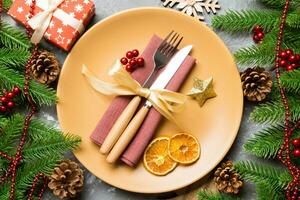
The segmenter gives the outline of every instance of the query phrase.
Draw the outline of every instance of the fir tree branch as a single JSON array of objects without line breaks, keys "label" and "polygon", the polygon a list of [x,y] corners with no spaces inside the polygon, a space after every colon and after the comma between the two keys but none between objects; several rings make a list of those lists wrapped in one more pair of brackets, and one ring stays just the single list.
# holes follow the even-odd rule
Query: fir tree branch
[{"label": "fir tree branch", "polygon": [[257,184],[265,184],[269,186],[271,188],[275,190],[280,191],[286,189],[289,183],[292,179],[292,178],[288,171],[283,169],[275,168],[272,166],[264,165],[249,161],[240,161],[234,165],[234,167],[241,176],[245,180],[253,182]]},{"label": "fir tree branch", "polygon": [[[44,85],[38,83],[34,81],[30,81],[30,88],[31,88],[30,92],[35,102],[39,105],[52,105],[56,103],[57,98],[54,90]],[[17,85],[21,88],[23,88],[24,84],[24,76],[17,73],[13,70],[6,67],[0,65],[0,86],[10,89]]]},{"label": "fir tree branch", "polygon": [[4,10],[8,10],[9,8],[12,4],[12,0],[3,0],[3,6]]},{"label": "fir tree branch", "polygon": [[294,71],[284,72],[282,73],[280,78],[282,82],[282,84],[288,92],[295,93],[300,93],[300,71],[298,70],[292,70]]},{"label": "fir tree branch", "polygon": [[277,20],[279,20],[281,15],[281,11],[265,10],[260,11],[252,10],[244,10],[239,12],[230,10],[224,15],[220,15],[213,18],[212,23],[213,28],[218,29],[219,29],[230,32],[240,32],[245,31],[250,33],[252,30],[254,26],[258,24],[262,26],[266,32],[270,31],[277,23]]},{"label": "fir tree branch", "polygon": [[25,33],[24,33],[18,29],[6,23],[2,22],[2,24],[0,27],[0,44],[8,48],[14,49],[18,48],[17,49],[29,50],[31,48],[31,44],[28,38]]},{"label": "fir tree branch", "polygon": [[287,16],[286,23],[289,27],[299,29],[300,27],[300,15],[299,11],[295,13],[292,13]]},{"label": "fir tree branch", "polygon": [[284,190],[278,192],[278,191],[273,190],[273,188],[269,188],[271,187],[267,184],[265,183],[260,183],[256,185],[257,200],[271,200],[269,199],[276,200],[284,200],[286,199],[284,194]]},{"label": "fir tree branch", "polygon": [[269,8],[281,9],[285,4],[285,0],[260,0],[261,4],[262,3]]},{"label": "fir tree branch", "polygon": [[240,198],[222,193],[215,193],[209,192],[205,190],[200,190],[197,194],[199,200],[239,200]]},{"label": "fir tree branch", "polygon": [[12,49],[0,48],[0,65],[11,67],[17,70],[21,70],[24,71],[24,67],[30,55],[30,53],[31,52],[20,49]]},{"label": "fir tree branch", "polygon": [[[243,146],[243,150],[248,153],[264,158],[275,158],[284,140],[284,127],[281,125],[275,125],[264,129],[254,134],[254,137],[250,138],[246,142]],[[297,138],[300,137],[300,130],[296,130],[293,135],[293,138]]]},{"label": "fir tree branch", "polygon": [[[265,103],[255,107],[254,111],[250,114],[250,118],[253,122],[262,123],[279,123],[284,121],[285,112],[284,107],[281,101],[280,100],[276,100],[274,101]],[[289,96],[288,99],[291,111],[291,120],[293,121],[297,121],[300,117],[300,99],[296,96]]]}]

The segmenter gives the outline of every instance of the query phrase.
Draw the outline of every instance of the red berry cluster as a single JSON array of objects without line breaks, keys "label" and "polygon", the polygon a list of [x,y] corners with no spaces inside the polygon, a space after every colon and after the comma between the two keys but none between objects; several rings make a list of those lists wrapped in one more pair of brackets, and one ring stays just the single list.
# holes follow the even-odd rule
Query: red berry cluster
[{"label": "red berry cluster", "polygon": [[16,86],[11,90],[13,91],[5,91],[3,96],[0,97],[1,104],[0,108],[0,112],[5,113],[10,109],[12,109],[15,105],[14,100],[13,102],[14,97],[15,97],[21,93],[20,87]]},{"label": "red berry cluster", "polygon": [[290,49],[286,49],[288,50],[280,51],[278,56],[280,59],[278,60],[279,64],[280,67],[284,68],[288,71],[294,70],[295,69],[299,67],[300,61],[300,55],[298,54],[294,54],[292,50]]},{"label": "red berry cluster", "polygon": [[143,67],[144,65],[144,59],[141,57],[137,57],[139,56],[139,52],[136,48],[135,50],[129,51],[126,53],[126,57],[121,58],[121,60],[120,60],[123,65],[125,65],[125,69],[129,72],[133,72],[137,67]]},{"label": "red berry cluster", "polygon": [[295,157],[299,158],[300,156],[300,138],[297,138],[295,139],[292,140],[293,147],[294,145],[294,149],[293,153],[294,157]]},{"label": "red berry cluster", "polygon": [[263,29],[260,25],[256,25],[253,29],[253,33],[254,33],[253,37],[253,41],[256,43],[261,43],[265,35],[264,34]]}]

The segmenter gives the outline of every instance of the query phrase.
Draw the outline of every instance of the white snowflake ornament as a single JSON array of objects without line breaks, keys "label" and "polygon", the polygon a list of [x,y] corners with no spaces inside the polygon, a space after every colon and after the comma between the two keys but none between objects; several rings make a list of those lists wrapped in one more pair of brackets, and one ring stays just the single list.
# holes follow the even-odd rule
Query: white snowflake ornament
[{"label": "white snowflake ornament", "polygon": [[192,16],[199,20],[204,20],[204,8],[207,13],[209,13],[212,11],[215,15],[216,13],[218,11],[216,10],[221,8],[219,4],[218,5],[218,0],[162,0],[165,7],[169,6],[170,7],[174,7],[177,3],[177,6],[176,6],[181,12],[185,13],[190,16]]}]

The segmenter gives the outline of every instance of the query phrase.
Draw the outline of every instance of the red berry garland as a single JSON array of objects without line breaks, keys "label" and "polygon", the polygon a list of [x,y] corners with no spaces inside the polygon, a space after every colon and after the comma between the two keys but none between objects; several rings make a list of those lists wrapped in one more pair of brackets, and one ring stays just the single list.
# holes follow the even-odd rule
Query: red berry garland
[{"label": "red berry garland", "polygon": [[299,67],[300,61],[300,55],[298,54],[294,54],[294,53],[291,49],[287,49],[283,51],[280,51],[278,55],[278,56],[280,59],[278,60],[279,64],[280,67],[284,68],[288,71],[294,70],[295,69]]},{"label": "red berry garland", "polygon": [[256,25],[253,29],[254,30],[252,30],[254,34],[253,37],[253,41],[256,43],[261,43],[264,37],[264,34],[263,29],[260,25]]},{"label": "red berry garland", "polygon": [[[289,184],[286,193],[286,198],[289,200],[294,200],[300,198],[298,194],[300,186],[299,182],[300,174],[300,169],[292,163],[291,158],[290,145],[291,139],[290,139],[294,132],[300,125],[300,119],[293,125],[291,125],[290,116],[290,110],[288,100],[286,96],[284,87],[282,85],[280,78],[280,58],[290,56],[292,55],[292,51],[290,50],[283,52],[281,49],[283,37],[283,33],[286,21],[286,19],[290,1],[286,0],[283,10],[282,16],[280,24],[276,47],[275,67],[276,77],[278,83],[278,87],[280,91],[281,99],[284,106],[285,112],[285,116],[284,141],[278,153],[278,158],[288,169],[292,175],[293,179]],[[298,157],[300,151],[293,151],[293,156]]]},{"label": "red berry garland", "polygon": [[126,53],[126,57],[121,58],[120,62],[125,66],[126,71],[130,72],[130,73],[134,71],[137,67],[143,67],[144,65],[144,60],[142,57],[138,57],[139,55],[139,51],[137,49],[133,49],[135,50],[129,51]]},{"label": "red berry garland", "polygon": [[[0,156],[10,161],[8,169],[2,171],[6,171],[0,177],[0,186],[7,182],[9,177],[11,178],[10,183],[11,181],[11,187],[10,191],[9,200],[14,200],[16,175],[18,167],[22,159],[22,153],[25,143],[30,123],[32,117],[35,113],[37,109],[36,105],[29,93],[30,87],[29,88],[30,72],[30,66],[33,59],[38,53],[38,48],[35,44],[31,55],[25,67],[25,74],[24,87],[23,89],[25,98],[27,99],[31,107],[31,112],[27,113],[25,118],[23,132],[21,137],[20,142],[17,148],[17,151],[14,157],[12,157],[5,153],[0,151]],[[43,173],[38,173],[35,177],[32,184],[31,188],[29,192],[27,200],[32,200],[35,189],[40,178],[42,178],[43,182],[43,186],[38,195],[38,199],[41,200],[47,185],[47,178]],[[1,102],[7,102],[8,99],[13,97],[15,94],[19,94],[20,88],[15,87],[12,92],[7,94],[6,96],[1,98]],[[32,17],[36,2],[36,0],[32,0],[32,4],[31,4],[29,14],[29,18]],[[29,38],[32,36],[30,27],[26,24],[26,32]],[[13,107],[14,103],[9,101],[7,104],[8,107]],[[2,12],[2,0],[0,0],[0,17]],[[2,105],[0,108],[1,111],[6,111],[6,107]],[[1,24],[1,18],[0,21]]]}]

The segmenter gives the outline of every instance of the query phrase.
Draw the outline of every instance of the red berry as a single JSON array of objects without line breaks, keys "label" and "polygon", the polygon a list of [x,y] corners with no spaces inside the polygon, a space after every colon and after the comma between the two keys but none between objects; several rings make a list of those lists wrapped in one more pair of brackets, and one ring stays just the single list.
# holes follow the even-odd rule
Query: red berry
[{"label": "red berry", "polygon": [[260,42],[260,40],[257,35],[256,33],[254,36],[253,34],[253,41],[256,43]]},{"label": "red berry", "polygon": [[133,67],[135,67],[137,64],[137,60],[134,58],[132,58],[129,62],[129,64]]},{"label": "red berry", "polygon": [[12,92],[8,92],[6,95],[7,98],[12,99],[14,97],[14,93]]},{"label": "red berry", "polygon": [[260,25],[256,25],[253,29],[254,34],[255,33],[258,33],[263,31],[263,29]]},{"label": "red berry", "polygon": [[293,51],[290,49],[289,49],[285,50],[285,51],[288,56],[293,55]]},{"label": "red berry", "polygon": [[291,64],[291,65],[293,69],[294,69],[298,68],[298,64],[294,63]]},{"label": "red berry", "polygon": [[14,102],[11,101],[7,103],[7,105],[9,108],[13,108],[14,106]]},{"label": "red berry", "polygon": [[132,73],[134,69],[133,68],[130,64],[127,64],[125,67],[126,71],[131,73],[131,71]]},{"label": "red berry", "polygon": [[0,111],[2,112],[6,112],[6,110],[7,110],[5,106],[0,106]]},{"label": "red berry", "polygon": [[128,63],[128,59],[124,57],[121,59],[121,63],[124,65],[126,65]]},{"label": "red berry", "polygon": [[287,53],[285,51],[281,51],[279,54],[279,57],[282,58],[286,58],[287,57]]},{"label": "red berry", "polygon": [[288,59],[290,61],[288,62],[295,63],[296,61],[296,56],[294,55],[290,55]]},{"label": "red berry", "polygon": [[129,59],[133,58],[133,53],[130,51],[129,50],[126,54],[126,57]]},{"label": "red berry", "polygon": [[259,40],[263,40],[264,36],[264,33],[262,32],[258,33],[257,32],[257,36]]},{"label": "red berry", "polygon": [[294,147],[299,147],[300,145],[300,138],[296,138],[298,139],[294,139],[293,138],[292,143]]},{"label": "red berry", "polygon": [[289,71],[294,70],[293,66],[291,65],[287,65],[286,70]]},{"label": "red berry", "polygon": [[300,55],[299,54],[295,54],[296,63],[297,62],[299,62],[300,60]]},{"label": "red berry", "polygon": [[300,157],[300,149],[295,149],[293,152],[294,157]]},{"label": "red berry", "polygon": [[7,98],[3,96],[4,97],[0,97],[2,98],[0,99],[2,103],[6,103],[7,102]]},{"label": "red berry", "polygon": [[138,67],[139,66],[141,67],[144,66],[144,59],[141,57],[140,56],[137,60]]},{"label": "red berry", "polygon": [[138,57],[139,55],[139,51],[136,49],[135,48],[132,52],[132,53],[134,57]]},{"label": "red berry", "polygon": [[281,60],[280,59],[279,64],[281,67],[286,67],[287,65],[287,61],[285,60]]},{"label": "red berry", "polygon": [[13,89],[13,93],[15,94],[19,94],[21,91],[19,87],[17,86],[16,85]]}]

